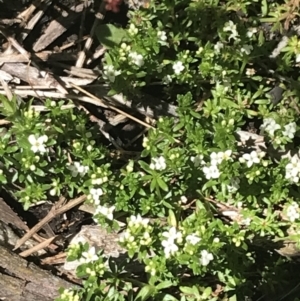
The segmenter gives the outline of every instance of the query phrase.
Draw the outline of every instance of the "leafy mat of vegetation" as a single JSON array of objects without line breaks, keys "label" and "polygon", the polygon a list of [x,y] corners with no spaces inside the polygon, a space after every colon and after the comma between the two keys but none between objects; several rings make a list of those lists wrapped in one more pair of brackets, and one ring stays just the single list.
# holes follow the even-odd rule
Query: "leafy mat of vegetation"
[{"label": "leafy mat of vegetation", "polygon": [[[298,1],[216,1],[162,0],[130,13],[130,23],[125,31],[111,25],[99,28],[98,37],[109,49],[103,62],[103,76],[111,86],[111,94],[137,95],[144,89],[161,89],[163,99],[178,106],[177,117],[161,117],[145,136],[141,158],[129,160],[123,167],[117,169],[115,159],[101,142],[97,128],[88,122],[86,114],[79,110],[63,110],[64,101],[57,103],[47,100],[48,113],[39,114],[31,109],[30,104],[19,105],[16,100],[8,101],[2,96],[2,112],[13,125],[1,130],[0,159],[2,164],[0,178],[3,187],[11,192],[27,208],[33,203],[63,194],[73,197],[79,194],[88,194],[88,202],[96,206],[95,221],[110,230],[119,228],[118,219],[127,220],[119,243],[128,250],[128,261],[137,260],[144,265],[144,274],[131,275],[122,267],[86,245],[71,245],[68,251],[70,260],[80,259],[82,263],[78,268],[78,275],[84,279],[84,287],[78,291],[62,290],[59,301],[92,300],[208,300],[297,300],[297,278],[297,263],[290,259],[298,255],[299,231],[299,176],[300,172],[299,137],[299,84],[298,80],[300,56]],[[263,146],[240,140],[237,133],[243,131],[263,142]],[[110,32],[112,36],[103,38],[103,32]]]}]

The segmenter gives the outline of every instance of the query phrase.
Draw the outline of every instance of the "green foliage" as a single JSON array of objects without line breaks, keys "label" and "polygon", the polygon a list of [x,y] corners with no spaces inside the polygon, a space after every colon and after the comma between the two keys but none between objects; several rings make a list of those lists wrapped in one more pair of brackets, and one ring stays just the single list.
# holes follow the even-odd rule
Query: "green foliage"
[{"label": "green foliage", "polygon": [[[69,246],[69,260],[82,260],[76,274],[84,280],[84,287],[78,291],[62,290],[59,301],[80,300],[128,300],[137,301],[152,300],[193,301],[256,300],[265,294],[272,295],[274,300],[285,300],[278,295],[289,296],[285,286],[293,282],[296,269],[284,255],[293,255],[284,247],[286,242],[300,243],[299,179],[300,175],[299,140],[299,82],[300,43],[298,35],[293,32],[292,23],[298,20],[297,5],[286,1],[216,1],[163,0],[158,3],[151,3],[149,8],[130,12],[130,23],[125,30],[102,24],[97,33],[100,42],[110,48],[103,62],[103,78],[111,84],[111,94],[120,92],[126,95],[138,94],[145,88],[159,88],[162,92],[161,98],[177,105],[177,117],[162,117],[157,120],[155,129],[150,129],[145,136],[140,158],[130,160],[120,168],[115,159],[105,147],[98,130],[79,109],[64,109],[65,102],[46,102],[47,113],[36,113],[30,103],[25,105],[2,98],[2,113],[13,125],[0,132],[0,181],[3,187],[10,192],[27,208],[41,200],[54,200],[62,194],[72,197],[84,192],[96,209],[94,220],[108,230],[119,229],[118,220],[126,221],[119,243],[128,251],[128,262],[119,264],[86,245]],[[265,145],[262,150],[252,145],[250,139],[243,144],[238,136],[242,133],[252,134],[258,144],[263,137]],[[144,267],[144,274],[134,275],[126,271],[126,264],[138,261]],[[278,47],[283,29],[292,29],[283,47]],[[275,97],[273,87],[280,84],[282,95]]]}]

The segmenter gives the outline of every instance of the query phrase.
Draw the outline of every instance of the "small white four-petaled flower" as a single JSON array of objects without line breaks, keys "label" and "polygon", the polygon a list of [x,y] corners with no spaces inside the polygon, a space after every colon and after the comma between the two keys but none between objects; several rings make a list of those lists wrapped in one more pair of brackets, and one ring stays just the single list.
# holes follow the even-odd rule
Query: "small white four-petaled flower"
[{"label": "small white four-petaled flower", "polygon": [[86,166],[83,165],[79,162],[76,161],[72,163],[74,164],[70,164],[69,163],[68,168],[71,172],[72,177],[77,177],[78,173],[81,176],[83,176],[88,172],[89,168],[90,167]]},{"label": "small white four-petaled flower", "polygon": [[217,166],[215,165],[210,165],[212,166],[207,166],[203,167],[203,171],[205,175],[206,179],[215,179],[219,178],[220,174],[220,172]]},{"label": "small white four-petaled flower", "polygon": [[157,34],[157,36],[159,40],[159,42],[165,42],[167,40],[167,36],[165,31],[158,31]]},{"label": "small white four-petaled flower", "polygon": [[244,155],[240,158],[239,159],[241,163],[246,163],[249,168],[254,164],[258,164],[260,161],[260,156],[261,158],[264,154],[263,152],[259,154],[255,151],[253,151],[249,154],[242,154]]},{"label": "small white four-petaled flower", "polygon": [[167,259],[168,257],[169,259],[170,255],[174,255],[178,250],[179,249],[175,242],[175,240],[179,243],[183,242],[182,241],[182,234],[179,230],[178,232],[175,227],[171,227],[169,230],[162,233],[162,236],[166,237],[166,239],[162,241],[162,245],[164,248],[164,252]]},{"label": "small white four-petaled flower", "polygon": [[82,253],[82,257],[80,258],[80,262],[83,263],[87,263],[92,262],[98,260],[98,257],[95,250],[95,247],[91,247],[88,251]]},{"label": "small white four-petaled flower", "polygon": [[195,234],[191,234],[187,236],[186,239],[187,242],[193,245],[195,245],[202,240],[201,239],[200,237],[199,237]]},{"label": "small white four-petaled flower", "polygon": [[48,137],[45,135],[43,135],[37,138],[33,134],[28,137],[28,140],[31,145],[31,150],[35,153],[39,152],[43,154],[44,152],[45,154],[46,150],[45,143],[48,141]]},{"label": "small white four-petaled flower", "polygon": [[103,70],[103,77],[104,79],[108,79],[109,81],[113,83],[115,80],[116,76],[120,75],[121,73],[121,71],[115,70],[114,66],[112,65],[105,65],[103,68],[104,72]]},{"label": "small white four-petaled flower", "polygon": [[214,259],[213,255],[206,250],[202,250],[201,253],[200,263],[204,266],[207,266],[211,260],[212,261]]},{"label": "small white four-petaled flower", "polygon": [[297,127],[295,122],[291,122],[293,123],[290,123],[284,126],[284,130],[283,130],[282,134],[290,139],[293,139],[297,130]]},{"label": "small white four-petaled flower", "polygon": [[177,62],[173,64],[173,69],[175,74],[178,75],[183,71],[185,67],[184,66],[182,62],[181,61],[177,61]]}]

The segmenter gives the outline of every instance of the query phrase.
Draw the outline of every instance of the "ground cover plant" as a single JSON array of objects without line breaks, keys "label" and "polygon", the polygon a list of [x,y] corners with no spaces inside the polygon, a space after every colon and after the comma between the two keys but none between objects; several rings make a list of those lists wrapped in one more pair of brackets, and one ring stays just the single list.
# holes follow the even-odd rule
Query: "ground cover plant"
[{"label": "ground cover plant", "polygon": [[[68,250],[69,260],[80,259],[81,263],[77,270],[78,276],[85,280],[82,290],[62,290],[58,301],[93,300],[208,300],[299,300],[292,290],[297,284],[297,261],[299,237],[299,176],[300,172],[299,141],[299,86],[298,79],[300,56],[298,1],[216,1],[163,0],[159,2],[144,2],[139,9],[130,10],[129,25],[124,30],[109,24],[113,34],[106,45],[109,49],[103,60],[103,77],[111,88],[110,94],[121,93],[129,97],[141,95],[142,91],[158,90],[162,99],[177,106],[177,116],[158,118],[144,135],[143,150],[139,157],[120,163],[103,144],[96,125],[89,123],[86,113],[79,109],[62,109],[69,101],[46,100],[47,112],[39,113],[32,110],[30,103],[20,104],[16,99],[9,101],[2,97],[2,113],[13,125],[1,130],[0,158],[1,164],[0,182],[27,210],[32,204],[49,198],[54,200],[62,194],[71,198],[81,194],[87,194],[87,202],[96,206],[95,222],[109,230],[121,230],[120,243],[128,252],[128,262],[119,264],[86,244],[71,245]],[[138,261],[143,267],[143,273],[128,273],[126,263]],[[241,139],[242,133],[251,139]],[[120,228],[120,220],[126,223]]]}]

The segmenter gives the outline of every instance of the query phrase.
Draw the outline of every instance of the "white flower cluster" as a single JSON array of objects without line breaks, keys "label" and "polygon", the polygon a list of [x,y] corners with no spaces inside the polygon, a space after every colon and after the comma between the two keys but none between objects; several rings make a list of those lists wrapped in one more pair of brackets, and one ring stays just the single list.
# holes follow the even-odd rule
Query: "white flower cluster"
[{"label": "white flower cluster", "polygon": [[[282,128],[273,118],[267,118],[265,119],[264,119],[263,123],[260,128],[261,128],[261,133],[267,132],[271,137],[274,137],[276,131]],[[286,124],[283,128],[284,128],[282,131],[282,135],[286,137],[286,138],[293,139],[297,130],[297,126],[295,122],[293,122]]]},{"label": "white flower cluster", "polygon": [[161,171],[165,169],[166,169],[166,165],[165,158],[163,156],[159,156],[161,157],[155,158],[152,159],[152,163],[150,165],[150,169],[155,170]]},{"label": "white flower cluster", "polygon": [[[103,194],[103,190],[100,188],[91,188],[90,191],[88,198],[91,199],[96,206],[94,216],[100,214],[106,217],[107,219],[112,220],[113,220],[113,213],[115,209],[115,206],[113,206],[109,207],[100,205],[100,198]],[[97,222],[97,220],[98,219],[94,218],[94,221]]]},{"label": "white flower cluster", "polygon": [[162,234],[166,239],[162,241],[162,246],[164,247],[164,251],[166,258],[168,258],[172,255],[173,255],[178,251],[178,247],[175,242],[176,241],[177,243],[181,243],[183,239],[182,238],[182,234],[179,230],[178,232],[175,227],[171,227],[168,232],[163,232]]},{"label": "white flower cluster", "polygon": [[[140,214],[136,216],[132,215],[129,220],[127,229],[123,232],[120,238],[120,242],[122,243],[126,243],[128,248],[134,248],[138,246],[139,245],[137,244],[146,246],[152,243],[152,239],[150,235],[150,231],[153,229],[152,228],[149,224],[149,219],[145,218],[142,218]],[[138,239],[140,241],[137,241],[137,237]]]},{"label": "white flower cluster", "polygon": [[133,36],[137,35],[138,31],[139,31],[137,27],[136,28],[135,24],[131,23],[129,27],[128,32],[131,36]]},{"label": "white flower cluster", "polygon": [[88,172],[89,168],[88,166],[85,166],[80,163],[80,162],[74,161],[72,164],[68,164],[68,168],[71,172],[72,177],[77,177],[78,174],[82,177]]},{"label": "white flower cluster", "polygon": [[248,168],[250,168],[253,164],[257,164],[260,163],[261,157],[262,159],[265,155],[265,153],[263,152],[252,151],[250,154],[247,153],[242,156],[239,160],[241,163],[246,163]]},{"label": "white flower cluster", "polygon": [[128,56],[131,60],[132,63],[139,67],[140,67],[144,65],[144,59],[142,55],[137,53],[138,52],[130,52]]},{"label": "white flower cluster", "polygon": [[108,80],[113,83],[114,82],[116,77],[121,74],[121,71],[117,70],[116,71],[113,65],[105,65],[103,68],[103,78],[107,80]]},{"label": "white flower cluster", "polygon": [[77,292],[72,291],[69,289],[65,289],[61,295],[60,298],[61,299],[64,301],[79,301],[80,299],[78,294],[75,293]]},{"label": "white flower cluster", "polygon": [[[104,216],[108,219],[111,220],[113,220],[113,213],[115,209],[115,206],[112,206],[110,207],[98,205],[96,208],[94,215],[102,214]],[[94,220],[97,222],[97,221],[95,218]]]},{"label": "white flower cluster", "polygon": [[166,32],[164,31],[158,31],[157,33],[158,41],[159,43],[164,44],[166,42],[167,38]]},{"label": "white flower cluster", "polygon": [[186,237],[186,241],[190,244],[195,245],[202,240],[201,239],[201,238],[195,234],[191,234]]},{"label": "white flower cluster", "polygon": [[240,179],[238,178],[232,178],[229,185],[227,185],[228,192],[231,193],[237,192],[239,190],[240,186],[239,183],[240,185]]},{"label": "white flower cluster", "polygon": [[94,204],[99,205],[100,203],[100,196],[104,195],[103,194],[103,190],[100,188],[91,188],[90,191],[90,195],[92,198],[94,202]]},{"label": "white flower cluster", "polygon": [[201,253],[200,263],[204,266],[207,266],[214,258],[212,254],[213,253],[210,253],[206,250],[202,250]]},{"label": "white flower cluster", "polygon": [[249,55],[253,49],[254,48],[250,45],[243,45],[241,49],[241,53],[243,53],[247,55]]},{"label": "white flower cluster", "polygon": [[287,207],[286,214],[288,218],[291,222],[294,222],[297,218],[298,220],[300,216],[299,213],[299,205],[297,203],[293,202],[292,204]]},{"label": "white flower cluster", "polygon": [[231,33],[229,37],[229,41],[231,39],[237,40],[239,36],[238,32],[237,31],[236,24],[232,23],[234,22],[230,20],[230,21],[226,23],[226,26],[224,26],[223,31],[225,32],[229,32]]},{"label": "white flower cluster", "polygon": [[295,183],[298,183],[299,179],[300,169],[300,160],[298,155],[294,155],[286,166],[286,171],[285,178]]},{"label": "white flower cluster", "polygon": [[223,160],[229,160],[231,157],[232,152],[231,150],[227,150],[224,152],[220,152],[216,153],[216,152],[211,153],[210,158],[210,166],[204,166],[203,169],[205,176],[208,180],[211,179],[215,179],[219,178],[220,174],[220,172],[217,166],[223,162]]},{"label": "white flower cluster", "polygon": [[275,131],[279,130],[281,127],[280,125],[276,123],[276,121],[272,118],[268,118],[264,119],[263,123],[260,128],[262,135],[265,131],[266,132],[272,137],[274,136]]}]

